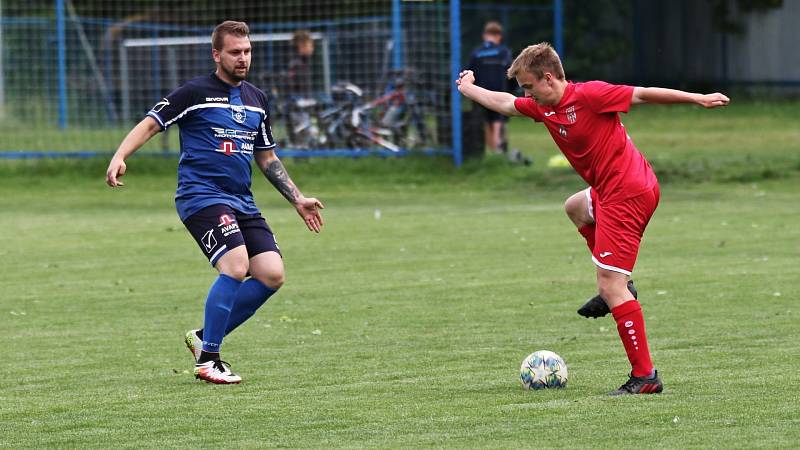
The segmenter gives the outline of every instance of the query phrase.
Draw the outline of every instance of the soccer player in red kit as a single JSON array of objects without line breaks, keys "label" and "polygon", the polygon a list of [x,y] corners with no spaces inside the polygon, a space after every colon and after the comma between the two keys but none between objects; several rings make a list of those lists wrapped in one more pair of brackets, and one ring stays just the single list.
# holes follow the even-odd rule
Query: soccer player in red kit
[{"label": "soccer player in red kit", "polygon": [[525,94],[524,99],[505,92],[486,90],[474,84],[474,74],[469,70],[461,72],[456,84],[463,95],[487,108],[509,116],[524,115],[543,123],[567,159],[590,187],[569,197],[565,204],[566,213],[586,241],[596,267],[598,294],[581,307],[578,313],[586,317],[602,317],[611,311],[632,368],[628,381],[609,395],[660,393],[664,388],[651,360],[642,311],[630,278],[635,263],[643,233],[659,202],[659,185],[651,166],[634,145],[620,121],[619,113],[628,111],[631,105],[647,103],[669,104],[676,103],[693,103],[708,108],[727,105],[730,99],[720,93],[700,94],[671,89],[615,85],[600,81],[577,83],[567,81],[559,56],[547,42],[526,47],[513,62],[507,73],[509,78],[515,78]]}]

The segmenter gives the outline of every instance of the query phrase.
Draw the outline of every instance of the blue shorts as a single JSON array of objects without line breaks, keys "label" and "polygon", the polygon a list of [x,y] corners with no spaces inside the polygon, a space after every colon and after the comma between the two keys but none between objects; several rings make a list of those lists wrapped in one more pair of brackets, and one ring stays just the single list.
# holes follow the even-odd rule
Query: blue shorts
[{"label": "blue shorts", "polygon": [[242,245],[246,246],[249,258],[261,253],[272,251],[281,254],[274,235],[261,214],[244,214],[235,210],[224,204],[216,204],[205,208],[185,219],[184,224],[212,265],[215,266],[217,262],[227,251]]}]

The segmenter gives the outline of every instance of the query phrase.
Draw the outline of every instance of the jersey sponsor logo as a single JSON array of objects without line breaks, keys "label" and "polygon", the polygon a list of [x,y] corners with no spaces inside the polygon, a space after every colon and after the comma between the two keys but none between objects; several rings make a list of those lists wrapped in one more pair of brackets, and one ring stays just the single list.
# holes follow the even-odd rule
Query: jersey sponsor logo
[{"label": "jersey sponsor logo", "polygon": [[235,142],[234,142],[230,140],[222,140],[220,146],[221,151],[227,155],[231,155],[234,152],[239,152],[237,151]]},{"label": "jersey sponsor logo", "polygon": [[224,237],[226,237],[232,234],[240,232],[238,224],[230,215],[226,214],[222,214],[219,218],[220,222],[218,226],[220,230]]},{"label": "jersey sponsor logo", "polygon": [[628,322],[627,320],[624,324],[625,327],[629,328],[633,326],[633,322],[629,320]]},{"label": "jersey sponsor logo", "polygon": [[242,143],[240,147],[237,147],[237,143],[232,140],[226,139],[220,142],[219,148],[213,149],[217,152],[223,153],[229,156],[234,153],[250,154],[253,153],[254,145],[253,143]]},{"label": "jersey sponsor logo", "polygon": [[224,226],[229,225],[234,222],[234,220],[230,215],[226,214],[222,214],[219,218],[220,220],[219,226]]},{"label": "jersey sponsor logo", "polygon": [[201,242],[205,249],[207,253],[211,253],[217,245],[216,239],[213,234],[214,230],[212,229],[206,232],[202,238]]},{"label": "jersey sponsor logo", "polygon": [[568,121],[572,124],[576,123],[577,119],[577,115],[574,106],[570,106],[566,111],[566,116]]},{"label": "jersey sponsor logo", "polygon": [[222,139],[237,139],[250,141],[254,141],[258,131],[246,131],[234,129],[229,129],[214,127],[210,127],[214,132],[214,137]]},{"label": "jersey sponsor logo", "polygon": [[165,98],[159,102],[155,104],[151,110],[153,112],[158,113],[165,107],[170,105],[170,102]]},{"label": "jersey sponsor logo", "polygon": [[207,102],[228,102],[228,97],[206,97],[205,100]]},{"label": "jersey sponsor logo", "polygon": [[604,258],[613,254],[612,252],[603,252],[598,255],[602,258]]},{"label": "jersey sponsor logo", "polygon": [[550,112],[545,112],[544,115],[546,117],[548,117],[557,113],[554,111],[548,111]]},{"label": "jersey sponsor logo", "polygon": [[240,123],[244,123],[247,116],[245,107],[241,105],[230,105],[232,117],[235,122]]},{"label": "jersey sponsor logo", "polygon": [[559,134],[560,134],[562,138],[567,138],[567,132],[566,128],[562,125],[559,125]]}]

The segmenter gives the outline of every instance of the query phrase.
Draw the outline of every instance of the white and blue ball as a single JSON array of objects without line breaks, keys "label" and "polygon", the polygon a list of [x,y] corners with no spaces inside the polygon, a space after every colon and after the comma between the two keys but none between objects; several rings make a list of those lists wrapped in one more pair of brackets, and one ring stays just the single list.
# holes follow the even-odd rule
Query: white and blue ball
[{"label": "white and blue ball", "polygon": [[520,373],[520,381],[525,389],[562,388],[566,386],[568,379],[568,373],[567,366],[563,359],[557,354],[551,351],[545,350],[541,350],[533,353],[526,357],[521,364]]}]

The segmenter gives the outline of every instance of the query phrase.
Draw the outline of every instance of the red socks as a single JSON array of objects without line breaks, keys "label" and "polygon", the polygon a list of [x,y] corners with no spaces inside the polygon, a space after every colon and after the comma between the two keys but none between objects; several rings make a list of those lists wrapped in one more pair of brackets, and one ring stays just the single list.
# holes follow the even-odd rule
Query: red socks
[{"label": "red socks", "polygon": [[579,228],[578,229],[579,233],[584,237],[587,243],[590,253],[593,252],[595,243],[595,224],[591,224],[589,225],[585,225]]},{"label": "red socks", "polygon": [[616,322],[619,335],[622,341],[632,368],[632,376],[637,377],[644,377],[648,376],[652,373],[653,367],[647,341],[645,330],[645,324],[640,304],[637,300],[630,300],[612,309],[611,312]]}]

